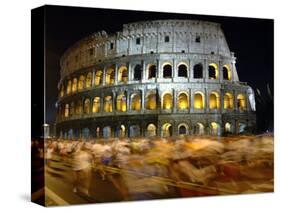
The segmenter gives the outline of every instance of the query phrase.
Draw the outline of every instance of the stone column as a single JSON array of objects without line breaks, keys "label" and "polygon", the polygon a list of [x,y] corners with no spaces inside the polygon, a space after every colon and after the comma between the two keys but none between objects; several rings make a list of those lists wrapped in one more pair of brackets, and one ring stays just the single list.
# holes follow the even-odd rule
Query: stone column
[{"label": "stone column", "polygon": [[142,79],[141,80],[142,82],[147,79],[147,74],[146,65],[145,61],[142,61]]},{"label": "stone column", "polygon": [[177,78],[177,73],[176,75],[177,71],[175,58],[174,60],[173,58],[172,69],[172,81],[174,82],[176,76]]},{"label": "stone column", "polygon": [[131,92],[127,91],[126,96],[126,112],[131,111],[130,104],[130,93]]},{"label": "stone column", "polygon": [[173,112],[175,113],[177,110],[177,97],[175,89],[173,89]]},{"label": "stone column", "polygon": [[116,63],[114,69],[114,76],[115,74],[114,79],[115,77],[114,81],[114,84],[117,85],[118,83],[118,66]]},{"label": "stone column", "polygon": [[141,96],[141,111],[144,111],[145,109],[145,93],[144,89],[142,89],[140,94]]},{"label": "stone column", "polygon": [[156,79],[157,81],[160,77],[162,80],[163,76],[162,69],[161,68],[161,64],[159,59],[157,59],[156,69],[157,69]]}]

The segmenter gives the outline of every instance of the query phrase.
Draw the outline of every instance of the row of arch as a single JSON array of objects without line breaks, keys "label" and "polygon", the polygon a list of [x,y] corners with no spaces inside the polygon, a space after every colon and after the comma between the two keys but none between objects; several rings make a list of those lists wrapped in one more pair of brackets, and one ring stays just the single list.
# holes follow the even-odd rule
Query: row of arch
[{"label": "row of arch", "polygon": [[[201,122],[197,122],[194,126],[190,126],[189,124],[184,122],[174,126],[170,123],[165,123],[160,126],[160,132],[158,132],[157,124],[153,123],[148,123],[142,130],[139,124],[134,124],[127,126],[124,124],[119,125],[117,128],[111,127],[113,126],[108,125],[101,127],[96,127],[94,132],[92,136],[89,128],[83,128],[81,132],[80,137],[86,138],[93,137],[97,137],[97,138],[101,137],[105,138],[114,137],[131,137],[146,136],[150,137],[157,136],[168,137],[172,136],[197,135],[207,135],[205,134],[216,136],[220,136],[223,130],[224,133],[234,133],[235,128],[231,122],[225,122],[222,126],[218,123],[214,121],[209,124],[210,125],[205,125]],[[246,123],[242,122],[238,122],[238,133],[243,133],[246,127]],[[76,138],[80,136],[74,134],[73,129],[69,129],[67,133],[68,138]],[[176,126],[176,130],[172,129]],[[62,137],[62,130],[60,135]]]},{"label": "row of arch", "polygon": [[[172,110],[175,106],[178,111],[184,111],[190,109],[190,97],[187,91],[182,91],[179,92],[176,97],[176,101],[174,101],[173,92],[165,92],[161,95],[160,102],[158,102],[156,90],[149,90],[143,99],[141,92],[132,93],[131,95],[128,95],[127,92],[119,92],[115,98],[113,95],[107,95],[103,97],[97,96],[93,98],[86,98],[83,100],[73,101],[60,106],[59,109],[60,117],[68,117],[74,115],[88,114],[92,113],[107,112],[113,112],[113,110],[120,112],[135,111],[139,111],[143,109],[148,110],[155,110],[161,105],[161,110]],[[234,109],[234,98],[232,92],[226,92],[223,97],[223,101],[222,105],[220,95],[217,91],[213,91],[209,93],[209,104],[208,108],[212,110],[219,109],[223,106],[223,109]],[[196,91],[193,95],[193,109],[206,109],[205,97],[204,93],[200,91]],[[247,110],[247,106],[246,97],[244,93],[240,93],[236,95],[237,108],[242,111]]]},{"label": "row of arch", "polygon": [[[89,72],[86,75],[82,74],[80,76],[74,77],[66,82],[66,85],[63,83],[60,88],[60,97],[62,97],[66,94],[68,95],[84,89],[91,88],[92,86],[109,85],[114,85],[116,80],[119,83],[126,83],[129,79],[128,69],[126,65],[122,65],[115,70],[115,66],[110,66],[103,70],[99,69],[94,72],[95,73]],[[187,63],[181,61],[177,66],[177,77],[185,78],[189,78],[190,75]],[[208,66],[208,75],[209,79],[219,79],[219,71],[217,63],[210,63]],[[172,64],[168,62],[162,64],[163,78],[173,78],[173,71]],[[157,78],[158,74],[156,64],[152,63],[147,65],[147,79],[152,79]],[[143,66],[140,64],[136,64],[133,68],[133,80],[140,81],[143,77]],[[203,78],[203,63],[198,63],[193,66],[193,79],[199,79]],[[223,80],[231,80],[232,77],[230,65],[224,65],[222,69]]]}]

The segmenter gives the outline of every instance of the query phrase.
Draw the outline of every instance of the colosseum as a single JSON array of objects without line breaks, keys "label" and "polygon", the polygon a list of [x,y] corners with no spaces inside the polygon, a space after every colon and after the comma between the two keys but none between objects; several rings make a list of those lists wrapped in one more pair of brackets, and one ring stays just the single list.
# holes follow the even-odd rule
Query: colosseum
[{"label": "colosseum", "polygon": [[244,81],[240,83],[235,64],[236,58],[229,48],[220,24],[211,22],[192,20],[158,20],[124,24],[122,30],[113,34],[108,34],[104,31],[98,32],[77,42],[66,51],[60,61],[60,71],[61,77],[58,84],[59,96],[57,103],[57,113],[56,128],[57,136],[71,139],[84,138],[133,137],[138,136],[157,136],[198,135],[205,134],[219,136],[229,133],[236,134],[254,130],[256,121],[254,91]]}]

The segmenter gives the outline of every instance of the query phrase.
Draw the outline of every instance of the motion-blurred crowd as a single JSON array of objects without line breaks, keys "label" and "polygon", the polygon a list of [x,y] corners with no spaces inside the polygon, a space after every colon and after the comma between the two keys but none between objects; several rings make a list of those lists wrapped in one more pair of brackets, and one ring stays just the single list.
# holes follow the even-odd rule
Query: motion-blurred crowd
[{"label": "motion-blurred crowd", "polygon": [[169,197],[170,192],[180,197],[210,195],[246,193],[265,192],[273,191],[273,135],[263,135],[261,136],[209,137],[145,138],[116,138],[104,140],[77,141],[56,139],[45,140],[44,147],[33,142],[33,147],[37,145],[39,150],[36,153],[45,158],[45,163],[47,166],[54,157],[59,157],[70,164],[73,174],[73,192],[82,192],[87,195],[91,196],[90,188],[93,179],[92,172],[98,173],[102,180],[109,180],[122,195],[124,200],[150,199],[155,196],[160,197]]}]

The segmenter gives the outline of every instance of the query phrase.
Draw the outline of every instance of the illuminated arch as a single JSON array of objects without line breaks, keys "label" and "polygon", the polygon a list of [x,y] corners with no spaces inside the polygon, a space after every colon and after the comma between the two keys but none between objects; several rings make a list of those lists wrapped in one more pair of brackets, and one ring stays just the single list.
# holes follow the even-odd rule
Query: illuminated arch
[{"label": "illuminated arch", "polygon": [[127,99],[125,94],[123,93],[122,93],[118,95],[116,99],[116,110],[119,112],[126,112],[127,108]]},{"label": "illuminated arch", "polygon": [[163,73],[163,78],[172,78],[172,65],[169,63],[164,63],[162,67]]},{"label": "illuminated arch", "polygon": [[92,74],[93,73],[89,72],[86,77],[86,88],[90,88],[92,85]]},{"label": "illuminated arch", "polygon": [[233,95],[229,92],[228,92],[224,94],[224,109],[233,109],[234,103]]},{"label": "illuminated arch", "polygon": [[90,112],[90,99],[88,98],[87,97],[84,101],[84,110],[83,110],[85,114],[89,114]]},{"label": "illuminated arch", "polygon": [[188,78],[188,67],[186,63],[179,63],[177,67],[178,69],[178,77]]},{"label": "illuminated arch", "polygon": [[219,124],[215,122],[211,122],[210,125],[210,131],[211,135],[219,135],[220,133],[220,125]]},{"label": "illuminated arch", "polygon": [[78,90],[80,90],[84,89],[85,80],[85,76],[83,75],[82,74],[79,78],[78,85]]},{"label": "illuminated arch", "polygon": [[60,91],[60,97],[63,97],[64,95],[64,88],[65,90],[64,85],[62,85]]},{"label": "illuminated arch", "polygon": [[163,123],[162,129],[162,133],[163,137],[168,137],[172,136],[173,132],[172,125],[169,123],[165,123],[164,125]]},{"label": "illuminated arch", "polygon": [[146,102],[145,100],[146,105],[145,103],[146,106],[145,106],[147,110],[155,110],[157,107],[157,97],[155,92],[149,92],[146,96]]},{"label": "illuminated arch", "polygon": [[97,86],[102,84],[103,82],[103,71],[101,70],[99,70],[95,72],[95,83],[93,83]]},{"label": "illuminated arch", "polygon": [[106,85],[113,85],[115,81],[115,73],[114,68],[110,67],[108,68],[107,68],[106,72],[106,76],[105,81]]},{"label": "illuminated arch", "polygon": [[74,78],[72,82],[72,91],[73,93],[77,91],[77,86],[78,82],[77,78]]},{"label": "illuminated arch", "polygon": [[155,125],[152,123],[151,123],[147,125],[146,134],[147,136],[151,137],[152,136],[156,136],[156,129],[157,129]]},{"label": "illuminated arch", "polygon": [[82,100],[78,100],[78,101],[75,108],[75,112],[77,115],[81,115],[83,110],[83,105]]},{"label": "illuminated arch", "polygon": [[187,124],[183,123],[182,123],[178,125],[178,134],[181,135],[185,135],[189,134],[189,128]]},{"label": "illuminated arch", "polygon": [[122,82],[124,83],[128,81],[128,70],[126,66],[121,66],[120,68],[119,66],[118,73],[118,82]]},{"label": "illuminated arch", "polygon": [[203,65],[201,63],[197,63],[199,64],[194,65],[193,70],[193,78],[195,79],[199,79],[203,78]]},{"label": "illuminated arch", "polygon": [[237,95],[237,107],[238,109],[243,111],[246,110],[247,107],[246,102],[246,98],[244,94],[240,93]]},{"label": "illuminated arch", "polygon": [[95,97],[93,100],[92,112],[95,113],[101,112],[100,111],[100,97]]},{"label": "illuminated arch", "polygon": [[112,106],[113,108],[112,103],[112,96],[105,96],[104,99],[104,112],[112,112]]},{"label": "illuminated arch", "polygon": [[209,79],[219,79],[219,73],[217,64],[213,63],[210,63],[208,67]]},{"label": "illuminated arch", "polygon": [[162,109],[166,110],[174,108],[173,107],[173,97],[171,93],[164,93],[162,96]]},{"label": "illuminated arch", "polygon": [[203,124],[199,122],[197,123],[196,124],[195,128],[196,132],[194,132],[198,135],[203,135],[205,132],[205,128]]},{"label": "illuminated arch", "polygon": [[187,110],[189,107],[189,97],[187,93],[185,92],[180,92],[178,95],[178,103],[177,101],[178,109],[181,110]]},{"label": "illuminated arch", "polygon": [[157,78],[156,77],[157,72],[156,65],[152,64],[150,64],[146,67],[148,67],[147,72],[148,70],[148,76],[147,74],[148,78],[149,79]]},{"label": "illuminated arch", "polygon": [[118,136],[121,137],[125,137],[126,135],[126,129],[125,125],[122,124],[119,129]]},{"label": "illuminated arch", "polygon": [[65,104],[65,114],[64,114],[66,118],[69,117],[69,104]]},{"label": "illuminated arch", "polygon": [[209,108],[212,109],[219,109],[220,107],[220,97],[218,93],[216,92],[211,92],[209,98]]},{"label": "illuminated arch", "polygon": [[194,109],[204,109],[205,107],[205,101],[204,94],[202,92],[198,91],[199,92],[195,92],[194,97]]},{"label": "illuminated arch", "polygon": [[226,80],[231,80],[232,78],[231,70],[229,65],[224,65],[223,68],[223,79]]},{"label": "illuminated arch", "polygon": [[227,122],[225,124],[225,129],[224,129],[226,133],[232,133],[232,127],[231,123]]},{"label": "illuminated arch", "polygon": [[67,87],[67,94],[70,94],[71,92],[72,87],[72,83],[71,80],[68,80]]},{"label": "illuminated arch", "polygon": [[141,98],[140,94],[136,93],[135,93],[131,95],[131,110],[138,111],[142,110],[141,109]]}]

